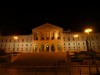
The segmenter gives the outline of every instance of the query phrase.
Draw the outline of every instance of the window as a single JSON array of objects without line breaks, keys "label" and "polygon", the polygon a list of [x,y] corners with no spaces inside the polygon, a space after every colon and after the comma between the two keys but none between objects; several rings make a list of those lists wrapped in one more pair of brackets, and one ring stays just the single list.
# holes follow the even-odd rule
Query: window
[{"label": "window", "polygon": [[67,44],[70,45],[70,43]]},{"label": "window", "polygon": [[80,45],[80,43],[77,44]]},{"label": "window", "polygon": [[94,45],[94,42],[91,43]]},{"label": "window", "polygon": [[100,49],[100,45],[98,45],[98,49]]},{"label": "window", "polygon": [[91,40],[93,40],[93,36],[91,36]]},{"label": "window", "polygon": [[53,40],[54,40],[54,37],[50,38]]},{"label": "window", "polygon": [[13,51],[15,51],[15,48],[13,48]]},{"label": "window", "polygon": [[[60,37],[57,38],[60,39]],[[64,41],[65,41],[65,40],[64,39]]]},{"label": "window", "polygon": [[68,41],[70,41],[70,38],[68,36]]},{"label": "window", "polygon": [[24,42],[24,39],[22,39],[22,42]]},{"label": "window", "polygon": [[98,36],[96,36],[96,40],[98,40]]},{"label": "window", "polygon": [[65,46],[65,43],[64,44]]},{"label": "window", "polygon": [[28,46],[28,44],[25,45]]},{"label": "window", "polygon": [[95,46],[92,47],[95,49]]},{"label": "window", "polygon": [[74,49],[75,51],[75,46]]},{"label": "window", "polygon": [[28,42],[28,39],[26,39],[26,42]]},{"label": "window", "polygon": [[82,37],[82,41],[84,41],[84,37]]},{"label": "window", "polygon": [[7,39],[5,39],[5,42],[7,42]]},{"label": "window", "polygon": [[99,42],[96,43],[99,45]]},{"label": "window", "polygon": [[41,40],[44,40],[44,37],[41,37]]},{"label": "window", "polygon": [[3,38],[2,41],[3,43]]},{"label": "window", "polygon": [[48,40],[49,40],[49,37],[45,38]]},{"label": "window", "polygon": [[9,41],[11,42],[11,38]]},{"label": "window", "polygon": [[73,41],[75,41],[75,39],[73,37]]},{"label": "window", "polygon": [[85,44],[84,42],[83,45]]},{"label": "window", "polygon": [[17,50],[18,52],[19,48],[17,48]]}]

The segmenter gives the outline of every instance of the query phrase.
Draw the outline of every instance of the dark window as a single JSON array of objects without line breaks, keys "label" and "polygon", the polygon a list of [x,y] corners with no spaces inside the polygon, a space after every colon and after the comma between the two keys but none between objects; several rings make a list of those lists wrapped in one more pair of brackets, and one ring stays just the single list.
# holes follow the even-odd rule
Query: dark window
[{"label": "dark window", "polygon": [[84,37],[82,37],[82,41],[84,41]]},{"label": "dark window", "polygon": [[54,37],[50,38],[53,40],[54,40]]},{"label": "dark window", "polygon": [[75,39],[73,37],[73,41],[75,41]]},{"label": "dark window", "polygon": [[44,40],[44,37],[42,37],[41,40]]},{"label": "dark window", "polygon": [[[60,39],[60,37],[57,38]],[[65,42],[65,39],[64,40]]]},{"label": "dark window", "polygon": [[45,38],[48,40],[49,40],[49,37]]},{"label": "dark window", "polygon": [[96,36],[96,40],[98,40],[98,36]]},{"label": "dark window", "polygon": [[100,49],[100,45],[98,45],[98,49]]},{"label": "dark window", "polygon": [[11,43],[11,38],[10,41]]},{"label": "dark window", "polygon": [[5,42],[7,42],[7,39],[5,39]]},{"label": "dark window", "polygon": [[77,44],[80,45],[80,43]]},{"label": "dark window", "polygon": [[3,38],[2,41],[3,43]]},{"label": "dark window", "polygon": [[70,38],[68,36],[68,41],[70,41]]},{"label": "dark window", "polygon": [[36,37],[36,40],[38,40],[38,37]]},{"label": "dark window", "polygon": [[99,45],[99,42],[96,43]]},{"label": "dark window", "polygon": [[28,46],[28,44],[25,45]]}]

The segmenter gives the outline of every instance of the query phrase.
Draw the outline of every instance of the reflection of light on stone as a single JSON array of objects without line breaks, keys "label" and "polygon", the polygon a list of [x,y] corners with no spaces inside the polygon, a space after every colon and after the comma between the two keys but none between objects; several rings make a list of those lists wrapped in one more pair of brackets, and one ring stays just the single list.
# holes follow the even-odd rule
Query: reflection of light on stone
[{"label": "reflection of light on stone", "polygon": [[19,38],[16,36],[12,37],[16,40]]},{"label": "reflection of light on stone", "polygon": [[47,46],[48,48],[48,45]]},{"label": "reflection of light on stone", "polygon": [[58,36],[57,32],[55,35],[55,38],[59,37]]}]

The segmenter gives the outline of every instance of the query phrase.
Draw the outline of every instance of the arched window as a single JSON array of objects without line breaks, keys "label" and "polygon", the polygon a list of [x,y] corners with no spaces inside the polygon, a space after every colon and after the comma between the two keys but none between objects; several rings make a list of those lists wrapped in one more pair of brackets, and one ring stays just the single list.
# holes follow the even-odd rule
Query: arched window
[{"label": "arched window", "polygon": [[44,52],[44,45],[41,45],[41,47],[40,52]]},{"label": "arched window", "polygon": [[51,52],[55,52],[54,45],[52,43],[51,48]]},{"label": "arched window", "polygon": [[34,52],[37,52],[38,46],[39,45],[35,45]]},{"label": "arched window", "polygon": [[61,45],[58,45],[57,48],[58,48],[58,52],[61,52]]},{"label": "arched window", "polygon": [[46,52],[49,52],[49,45],[46,45]]}]

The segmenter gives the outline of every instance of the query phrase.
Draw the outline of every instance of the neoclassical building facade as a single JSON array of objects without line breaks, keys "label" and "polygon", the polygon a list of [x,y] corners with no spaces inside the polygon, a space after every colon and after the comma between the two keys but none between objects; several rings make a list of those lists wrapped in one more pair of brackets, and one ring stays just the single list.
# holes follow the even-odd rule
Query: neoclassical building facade
[{"label": "neoclassical building facade", "polygon": [[[2,49],[6,51],[7,52],[25,52],[23,53],[32,52],[65,52],[70,51],[68,52],[79,51],[86,51],[87,49],[87,45],[86,41],[88,37],[89,39],[88,43],[92,45],[89,45],[91,48],[92,49],[96,51],[100,51],[100,33],[92,33],[88,35],[88,34],[80,32],[74,33],[76,32],[71,32],[63,31],[63,28],[47,23],[46,23],[42,25],[33,29],[32,30],[32,34],[28,35],[17,35],[15,36],[19,38],[18,39],[14,39],[14,38],[13,34],[12,36],[0,36],[0,49]],[[78,37],[74,37],[74,35],[76,35],[77,33]]]}]

